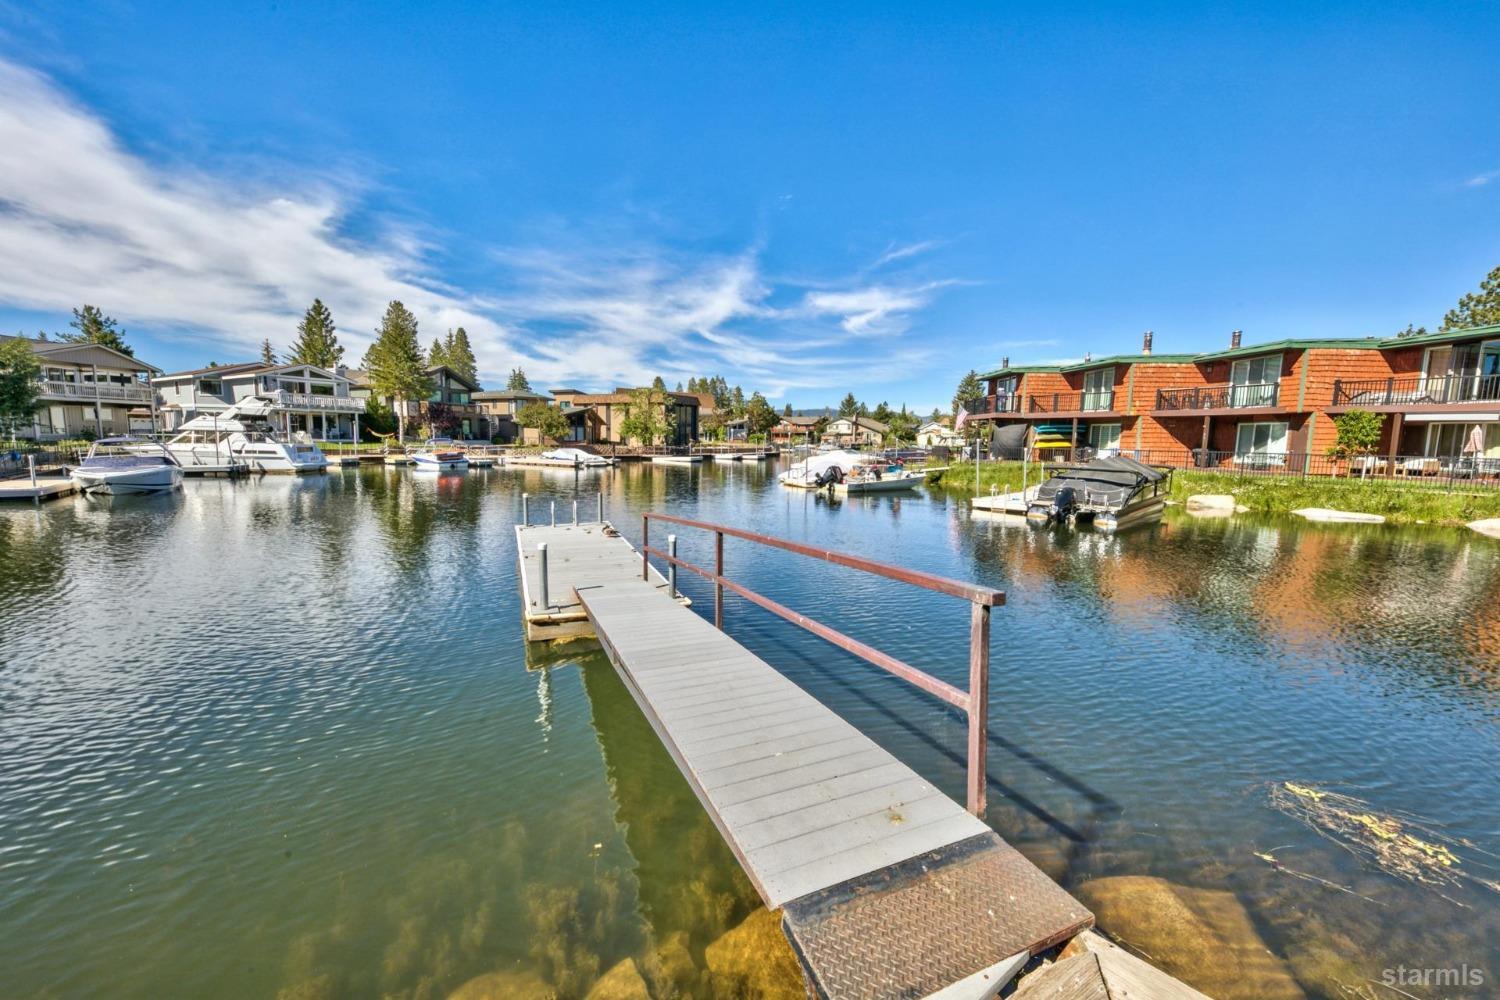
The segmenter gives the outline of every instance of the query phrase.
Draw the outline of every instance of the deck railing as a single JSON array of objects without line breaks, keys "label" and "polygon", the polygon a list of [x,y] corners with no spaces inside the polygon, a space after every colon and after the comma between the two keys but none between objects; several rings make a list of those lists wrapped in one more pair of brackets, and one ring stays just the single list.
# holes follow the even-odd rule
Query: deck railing
[{"label": "deck railing", "polygon": [[44,398],[65,398],[71,400],[92,401],[97,398],[101,401],[116,402],[151,403],[152,391],[149,387],[136,385],[123,385],[103,382],[93,383],[77,383],[53,380],[43,380],[40,384],[40,395]]},{"label": "deck railing", "polygon": [[1255,407],[1274,407],[1278,405],[1279,391],[1279,382],[1266,383],[1236,384],[1221,384],[1179,389],[1162,389],[1157,392],[1155,409],[1159,411],[1232,409]]},{"label": "deck railing", "polygon": [[1115,390],[1096,390],[1092,391],[1054,393],[1029,396],[1029,413],[1052,414],[1074,412],[1110,412],[1114,410]]},{"label": "deck railing", "polygon": [[1429,376],[1419,374],[1378,379],[1354,380],[1335,379],[1333,393],[1333,406],[1364,406],[1421,405],[1500,401],[1500,375],[1476,375]]},{"label": "deck railing", "polygon": [[1018,394],[1006,393],[983,396],[964,401],[961,406],[970,416],[982,414],[997,413],[1020,413],[1022,408],[1022,397]]},{"label": "deck railing", "polygon": [[[991,607],[1005,603],[1003,591],[895,566],[860,557],[764,535],[729,526],[647,511],[642,518],[642,579],[650,579],[650,556],[654,555],[670,564],[699,574],[713,583],[715,596],[714,625],[723,630],[723,599],[725,589],[918,687],[965,713],[968,724],[967,769],[967,809],[980,817],[985,811],[990,629]],[[724,576],[724,537],[737,538],[956,597],[971,602],[968,691],[959,689],[871,646],[797,612]],[[714,533],[714,566],[711,570],[676,557],[674,544],[664,551],[649,544],[652,520]],[[675,591],[675,571],[671,576]]]}]

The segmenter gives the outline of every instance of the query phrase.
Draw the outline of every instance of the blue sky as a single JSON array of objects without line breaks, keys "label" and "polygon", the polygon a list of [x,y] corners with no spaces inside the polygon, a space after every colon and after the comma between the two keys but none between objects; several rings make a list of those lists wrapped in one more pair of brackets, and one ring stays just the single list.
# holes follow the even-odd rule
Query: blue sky
[{"label": "blue sky", "polygon": [[1213,349],[1242,328],[1248,341],[1395,332],[1410,322],[1430,325],[1500,260],[1500,134],[1493,126],[1500,6],[1474,5],[981,5],[667,6],[632,13],[610,5],[0,3],[0,330],[64,329],[71,305],[88,301],[119,317],[140,355],[168,369],[250,357],[263,336],[285,345],[314,294],[328,302],[356,361],[388,298],[411,305],[428,336],[464,324],[492,380],[519,363],[541,384],[602,388],[662,373],[670,382],[716,372],[800,407],[836,401],[843,392],[923,409],[945,403],[966,368],[1133,351],[1150,328],[1159,352]]}]

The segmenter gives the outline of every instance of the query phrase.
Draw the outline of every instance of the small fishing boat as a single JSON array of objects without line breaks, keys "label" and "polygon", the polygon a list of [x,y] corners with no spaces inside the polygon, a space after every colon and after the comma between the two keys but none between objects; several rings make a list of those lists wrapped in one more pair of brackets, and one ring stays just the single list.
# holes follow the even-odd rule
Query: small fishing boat
[{"label": "small fishing boat", "polygon": [[831,485],[835,493],[852,495],[896,492],[913,489],[925,478],[925,472],[908,470],[899,465],[870,464],[857,466],[840,481]]},{"label": "small fishing boat", "polygon": [[1050,467],[1050,477],[1037,488],[1027,507],[1026,518],[1034,524],[1090,523],[1103,531],[1117,531],[1160,520],[1170,492],[1170,471],[1155,468],[1124,456],[1114,456],[1074,465]]},{"label": "small fishing boat", "polygon": [[179,461],[159,442],[127,436],[100,439],[93,444],[83,463],[72,470],[71,478],[75,486],[83,493],[128,494],[165,492],[180,488],[183,476]]},{"label": "small fishing boat", "polygon": [[427,442],[422,449],[408,456],[412,461],[414,469],[420,471],[463,470],[467,468],[468,460],[465,452],[449,439],[432,439]]},{"label": "small fishing boat", "polygon": [[823,489],[843,480],[858,467],[878,460],[872,456],[846,451],[832,451],[813,454],[795,464],[778,476],[778,481],[784,486],[803,489]]}]

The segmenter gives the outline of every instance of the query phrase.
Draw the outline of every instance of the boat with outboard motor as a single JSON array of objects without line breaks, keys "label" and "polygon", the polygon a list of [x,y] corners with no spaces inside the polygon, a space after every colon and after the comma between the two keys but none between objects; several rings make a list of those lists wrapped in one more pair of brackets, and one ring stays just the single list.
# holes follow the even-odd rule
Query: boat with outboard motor
[{"label": "boat with outboard motor", "polygon": [[1160,520],[1170,493],[1170,470],[1158,469],[1124,456],[1114,456],[1072,465],[1049,467],[1050,477],[1038,487],[1028,503],[1025,517],[1034,524],[1091,523],[1101,530],[1116,531]]},{"label": "boat with outboard motor", "polygon": [[784,486],[803,489],[824,489],[853,478],[863,483],[874,480],[874,474],[868,470],[873,466],[885,467],[882,457],[868,454],[839,450],[811,454],[779,475],[777,480]]},{"label": "boat with outboard motor", "polygon": [[512,466],[571,469],[611,467],[617,463],[617,459],[599,455],[575,447],[563,447],[554,449],[535,455],[508,456],[505,460],[505,465]]},{"label": "boat with outboard motor", "polygon": [[166,492],[180,488],[184,477],[179,462],[161,443],[141,438],[126,436],[102,438],[94,442],[83,462],[71,471],[70,477],[76,488],[85,493],[125,494]]},{"label": "boat with outboard motor", "polygon": [[254,472],[310,473],[324,471],[329,465],[328,459],[311,439],[282,440],[270,420],[276,408],[271,401],[253,395],[217,413],[201,414],[183,423],[174,435],[164,445],[183,467],[214,467],[223,468],[240,465]]}]

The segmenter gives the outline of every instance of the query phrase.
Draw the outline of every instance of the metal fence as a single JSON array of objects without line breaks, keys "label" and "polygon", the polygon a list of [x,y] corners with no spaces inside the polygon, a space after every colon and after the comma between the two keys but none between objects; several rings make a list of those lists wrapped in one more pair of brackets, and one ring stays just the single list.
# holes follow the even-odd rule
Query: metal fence
[{"label": "metal fence", "polygon": [[[1158,467],[1201,470],[1247,478],[1317,478],[1380,481],[1407,487],[1436,489],[1456,492],[1500,489],[1500,459],[1476,455],[1438,456],[1416,455],[1371,455],[1342,458],[1308,452],[1258,453],[1188,449],[1098,451],[1089,447],[1050,450],[1036,460],[1045,463],[1077,462],[1108,455],[1122,455]],[[1002,457],[1019,460],[1020,454]]]}]

